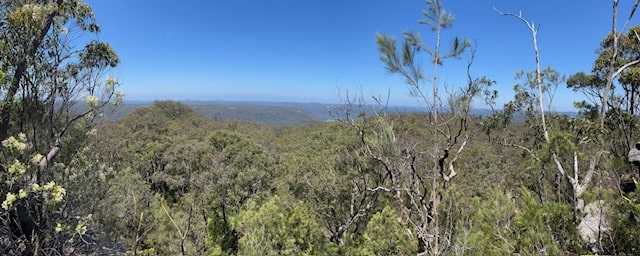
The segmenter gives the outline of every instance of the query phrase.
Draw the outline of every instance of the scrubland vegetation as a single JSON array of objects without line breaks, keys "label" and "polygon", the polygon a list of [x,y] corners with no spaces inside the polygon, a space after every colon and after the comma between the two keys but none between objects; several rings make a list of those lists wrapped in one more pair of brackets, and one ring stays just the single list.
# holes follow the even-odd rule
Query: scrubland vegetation
[{"label": "scrubland vegetation", "polygon": [[[626,27],[604,38],[592,72],[572,74],[566,79],[551,68],[540,69],[536,40],[537,28],[520,15],[495,13],[516,18],[505,22],[523,22],[532,34],[537,70],[519,73],[515,97],[504,106],[494,106],[498,94],[490,77],[471,77],[476,49],[470,41],[459,37],[443,43],[446,30],[455,21],[437,0],[425,1],[425,38],[406,32],[400,40],[388,34],[377,34],[377,42],[387,72],[404,77],[411,93],[423,102],[424,112],[398,115],[386,112],[383,98],[350,97],[330,111],[335,121],[281,126],[207,118],[189,106],[168,100],[135,110],[116,122],[99,118],[104,108],[121,101],[117,79],[107,76],[121,61],[108,43],[92,40],[77,49],[70,41],[76,34],[95,35],[99,30],[89,5],[75,0],[1,2],[0,15],[0,142],[0,201],[0,250],[7,255],[470,255],[557,255],[602,254],[635,255],[640,253],[640,196],[637,189],[639,163],[630,151],[637,147],[640,44],[636,26]],[[549,93],[559,86],[568,86],[591,100],[575,103],[579,113],[571,117],[548,111]],[[438,85],[438,69],[446,61],[468,62],[468,83],[443,92]],[[494,110],[491,115],[473,116],[470,108],[481,101]],[[416,55],[425,53],[430,62],[418,64]],[[617,1],[614,2],[614,23],[617,18]],[[73,108],[84,101],[89,108]]]}]

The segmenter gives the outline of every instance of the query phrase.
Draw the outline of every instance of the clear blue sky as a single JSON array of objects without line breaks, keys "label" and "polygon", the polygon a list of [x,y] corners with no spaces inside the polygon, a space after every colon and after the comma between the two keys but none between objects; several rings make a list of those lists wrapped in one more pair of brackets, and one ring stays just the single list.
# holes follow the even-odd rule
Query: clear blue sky
[{"label": "clear blue sky", "polygon": [[[400,37],[405,30],[421,32],[427,44],[433,43],[433,35],[423,26],[416,24],[426,6],[423,0],[193,0],[172,1],[166,0],[88,0],[102,29],[99,39],[111,43],[120,56],[122,63],[113,73],[124,85],[120,88],[126,95],[126,100],[149,100],[162,99],[185,100],[222,100],[312,102],[340,102],[339,92],[362,90],[366,96],[384,95],[391,90],[391,104],[415,104],[416,100],[409,97],[407,87],[399,76],[387,74],[380,59],[375,42],[375,33],[382,32]],[[564,75],[591,69],[598,44],[611,29],[611,1],[603,0],[560,1],[554,0],[527,1],[523,0],[443,0],[443,6],[456,16],[454,28],[444,31],[445,43],[454,35],[477,40],[477,52],[473,76],[486,76],[497,81],[502,103],[513,96],[514,74],[519,70],[532,71],[535,65],[530,33],[524,24],[512,18],[500,16],[493,11],[492,6],[508,13],[522,11],[524,17],[541,25],[538,36],[542,66],[551,66]],[[465,60],[449,60],[443,66],[440,80],[454,87],[465,82]],[[562,85],[553,101],[557,110],[570,110],[573,100],[582,98],[580,94],[565,89]],[[632,1],[621,1],[619,14],[625,20]]]}]

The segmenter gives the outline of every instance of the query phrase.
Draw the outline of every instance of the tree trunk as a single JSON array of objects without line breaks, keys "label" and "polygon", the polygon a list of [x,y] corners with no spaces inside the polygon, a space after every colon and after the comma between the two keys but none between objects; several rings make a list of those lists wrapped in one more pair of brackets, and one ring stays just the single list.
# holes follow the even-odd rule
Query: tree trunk
[{"label": "tree trunk", "polygon": [[[23,58],[15,64],[15,71],[4,99],[0,104],[0,142],[8,138],[8,131],[9,131],[14,99],[17,93],[28,66],[30,59],[33,59],[37,51],[50,29],[54,19],[58,14],[58,10],[56,10],[47,16],[43,25],[39,32],[32,41],[28,43],[27,47],[26,55],[21,57]],[[63,2],[63,0],[57,0],[57,6],[60,6]]]}]

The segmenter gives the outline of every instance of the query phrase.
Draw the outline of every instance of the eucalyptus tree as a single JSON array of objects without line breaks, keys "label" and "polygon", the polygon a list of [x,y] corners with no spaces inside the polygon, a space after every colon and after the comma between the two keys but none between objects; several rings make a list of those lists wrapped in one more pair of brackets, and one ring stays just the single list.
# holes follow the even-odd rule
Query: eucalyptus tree
[{"label": "eucalyptus tree", "polygon": [[[613,0],[612,10],[612,14],[611,49],[611,54],[609,60],[609,67],[608,65],[606,80],[600,114],[600,125],[602,126],[605,120],[610,92],[615,78],[627,68],[640,63],[640,60],[633,60],[621,65],[617,62],[619,52],[619,41],[622,35],[627,28],[640,2],[640,1],[636,0],[633,5],[629,14],[629,15],[624,24],[621,32],[617,31],[618,10],[619,0]],[[640,40],[640,38],[636,39]]]},{"label": "eucalyptus tree", "polygon": [[[522,102],[537,100],[537,105],[530,104],[537,113],[533,116],[539,128],[535,131],[541,138],[538,145],[531,147],[516,146],[526,151],[544,169],[549,162],[555,171],[565,182],[556,186],[557,192],[569,197],[572,204],[574,216],[579,221],[578,232],[587,246],[597,253],[603,252],[605,236],[610,235],[609,221],[605,213],[607,203],[602,198],[602,184],[611,179],[603,169],[605,156],[610,151],[604,140],[610,126],[605,125],[610,111],[618,109],[620,105],[612,102],[610,92],[615,78],[620,76],[620,84],[626,84],[627,97],[630,101],[627,107],[634,108],[635,91],[633,79],[635,71],[634,65],[640,63],[634,49],[635,41],[640,38],[629,40],[617,32],[617,16],[618,0],[613,0],[613,13],[612,32],[602,43],[602,49],[591,76],[579,72],[568,79],[568,86],[583,90],[596,101],[602,104],[598,113],[597,107],[584,102],[576,104],[589,110],[589,115],[562,119],[554,125],[547,121],[551,117],[545,109],[545,84],[552,80],[547,72],[541,69],[537,39],[539,26],[523,17],[521,13],[504,13],[494,8],[500,15],[513,17],[525,24],[532,35],[536,69],[528,78],[527,85],[538,92],[517,91],[516,98],[510,106],[522,108]],[[625,31],[640,1],[636,1],[622,30]],[[599,195],[597,200],[585,198],[589,189]],[[556,240],[562,243],[571,238],[560,236]],[[564,184],[568,185],[568,190],[560,189]],[[540,200],[544,202],[545,198],[540,195]],[[596,184],[601,187],[593,188]],[[629,32],[637,36],[636,32]]]},{"label": "eucalyptus tree", "polygon": [[308,203],[317,214],[318,218],[318,223],[330,233],[330,240],[339,247],[344,248],[348,246],[349,240],[365,223],[371,213],[375,211],[380,194],[366,188],[376,186],[383,179],[373,171],[375,163],[368,155],[364,154],[358,136],[343,128],[343,124],[337,123],[328,124],[289,128],[286,144],[288,147],[278,150],[282,152],[280,164],[283,170],[282,177],[289,177],[286,182],[289,191],[297,198]]},{"label": "eucalyptus tree", "polygon": [[[633,146],[633,131],[635,127],[635,121],[627,116],[621,115],[620,110],[633,117],[638,109],[638,66],[640,62],[640,56],[638,52],[640,44],[639,26],[629,26],[640,1],[634,1],[629,13],[621,29],[618,31],[618,14],[619,0],[613,0],[611,31],[601,43],[598,52],[599,56],[594,63],[591,74],[579,72],[571,76],[567,83],[568,87],[581,91],[592,97],[592,104],[582,104],[580,105],[595,112],[599,105],[599,119],[601,127],[605,125],[606,118],[610,113],[615,114],[613,122],[617,124],[622,131],[626,141],[626,152]],[[619,95],[615,87],[616,78],[623,92]]]},{"label": "eucalyptus tree", "polygon": [[[596,110],[600,104],[606,104],[606,118],[601,113],[597,116],[602,119],[604,123],[612,129],[619,131],[619,135],[623,140],[621,145],[613,148],[613,154],[624,156],[634,144],[635,135],[634,131],[637,125],[634,116],[638,114],[640,106],[640,65],[640,39],[637,35],[640,31],[640,26],[633,26],[624,34],[616,34],[611,33],[603,39],[598,50],[599,55],[595,61],[590,74],[579,72],[571,76],[567,81],[567,86],[573,90],[582,92],[590,97],[590,101],[579,105],[588,112]],[[611,68],[615,69],[614,76],[611,80],[617,81],[617,87],[612,84],[605,102],[605,91]],[[615,59],[612,68],[610,60]]]},{"label": "eucalyptus tree", "polygon": [[[22,248],[29,253],[40,253],[46,248],[64,240],[53,239],[55,223],[46,213],[41,200],[43,193],[38,187],[54,181],[53,164],[63,151],[74,152],[74,148],[64,147],[77,142],[80,137],[69,136],[69,130],[85,130],[95,118],[99,109],[114,99],[122,97],[116,90],[118,81],[107,76],[110,69],[119,65],[119,58],[109,44],[99,41],[96,36],[100,31],[90,5],[78,0],[18,0],[0,2],[0,141],[14,141],[18,138],[28,146],[15,160],[23,163],[34,162],[13,182],[1,187],[6,202],[15,192],[24,191],[25,196],[7,206],[0,216],[7,229],[1,232],[11,232],[15,239],[7,246],[17,250]],[[6,155],[0,160],[3,171],[9,169]],[[72,108],[80,102],[86,102],[84,108]],[[84,47],[75,47],[78,42]]]}]

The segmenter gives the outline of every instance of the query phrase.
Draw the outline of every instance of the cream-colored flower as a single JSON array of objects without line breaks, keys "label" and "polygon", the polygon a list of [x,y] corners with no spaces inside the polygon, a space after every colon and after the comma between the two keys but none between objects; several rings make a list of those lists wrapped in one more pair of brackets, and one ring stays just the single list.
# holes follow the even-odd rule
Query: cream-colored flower
[{"label": "cream-colored flower", "polygon": [[27,146],[26,141],[26,137],[25,135],[21,133],[17,139],[13,136],[11,136],[2,142],[2,146],[11,150],[15,150],[19,152],[24,152],[25,149],[26,151]]},{"label": "cream-colored flower", "polygon": [[112,77],[108,77],[105,79],[105,83],[107,86],[111,86],[111,87],[117,84],[117,81]]},{"label": "cream-colored flower", "polygon": [[60,233],[63,229],[63,224],[60,222],[56,222],[56,225],[54,230],[56,231],[54,232]]},{"label": "cream-colored flower", "polygon": [[85,116],[83,117],[87,120],[93,120],[93,119],[95,116],[95,110],[90,110],[92,111],[87,112]]},{"label": "cream-colored flower", "polygon": [[1,205],[4,210],[9,210],[9,209],[16,200],[17,199],[16,195],[10,192],[8,194],[7,192],[6,198],[2,204],[3,205]]},{"label": "cream-colored flower", "polygon": [[44,156],[38,153],[35,153],[31,159],[31,163],[35,165],[39,165],[41,161],[44,157]]},{"label": "cream-colored flower", "polygon": [[124,93],[120,91],[116,91],[114,97],[114,99],[113,104],[116,105],[123,101],[123,100],[125,96],[125,94]]},{"label": "cream-colored flower", "polygon": [[77,225],[76,228],[76,232],[81,235],[84,235],[86,233],[87,229],[87,227],[83,225]]},{"label": "cream-colored flower", "polygon": [[75,231],[81,235],[83,235],[85,234],[87,230],[87,226],[88,222],[92,219],[92,214],[90,214],[82,218],[76,226],[76,227]]},{"label": "cream-colored flower", "polygon": [[18,197],[19,199],[23,199],[27,197],[28,195],[27,191],[23,189],[20,189],[18,193]]},{"label": "cream-colored flower", "polygon": [[49,182],[42,187],[42,190],[46,191],[50,191],[53,190],[54,186],[56,185],[54,181],[51,181]]},{"label": "cream-colored flower", "polygon": [[24,164],[17,160],[14,160],[14,163],[9,166],[8,170],[9,174],[18,174],[22,175],[22,174],[26,173],[26,167]]},{"label": "cream-colored flower", "polygon": [[66,190],[61,186],[55,186],[52,192],[52,200],[57,203],[57,202],[61,202],[66,194]]},{"label": "cream-colored flower", "polygon": [[87,104],[92,108],[93,108],[97,107],[98,103],[98,100],[96,96],[94,95],[88,95],[86,99]]},{"label": "cream-colored flower", "polygon": [[44,4],[34,4],[28,3],[19,8],[14,9],[10,16],[10,18],[15,20],[19,20],[23,22],[31,22],[35,24],[40,24],[44,22],[45,17],[55,10],[57,8],[51,4],[42,5]]}]

